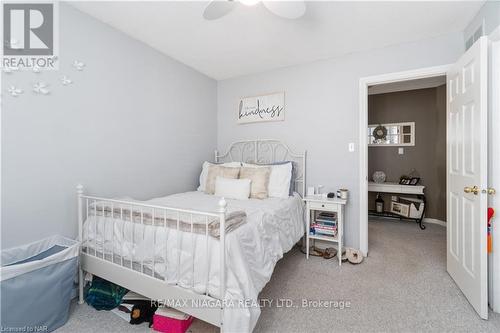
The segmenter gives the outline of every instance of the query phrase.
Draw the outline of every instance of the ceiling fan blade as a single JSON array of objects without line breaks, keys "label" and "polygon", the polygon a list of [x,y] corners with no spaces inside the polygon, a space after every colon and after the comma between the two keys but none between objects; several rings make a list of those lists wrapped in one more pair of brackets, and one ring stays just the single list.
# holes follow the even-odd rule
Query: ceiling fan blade
[{"label": "ceiling fan blade", "polygon": [[289,19],[296,19],[304,15],[306,10],[306,6],[305,1],[262,1],[263,5],[270,11],[274,14],[281,17]]},{"label": "ceiling fan blade", "polygon": [[234,9],[236,2],[232,0],[212,0],[205,9],[203,13],[203,17],[207,20],[214,20],[220,18],[224,16]]}]

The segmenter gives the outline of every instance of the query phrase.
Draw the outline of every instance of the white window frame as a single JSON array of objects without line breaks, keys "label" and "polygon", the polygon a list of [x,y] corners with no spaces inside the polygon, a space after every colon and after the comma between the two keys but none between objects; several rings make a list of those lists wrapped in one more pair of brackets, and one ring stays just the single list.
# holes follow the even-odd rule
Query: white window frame
[{"label": "white window frame", "polygon": [[[369,148],[370,147],[390,147],[411,146],[415,146],[415,122],[401,122],[397,123],[392,123],[374,124],[368,125],[368,128],[372,127],[376,127],[380,125],[387,127],[394,126],[399,126],[401,127],[406,126],[410,126],[411,128],[411,133],[410,131],[411,136],[410,143],[401,143],[395,144],[377,143],[379,144],[373,143],[368,143]],[[403,133],[398,134],[402,140]],[[370,135],[368,135],[368,142],[370,142]]]}]

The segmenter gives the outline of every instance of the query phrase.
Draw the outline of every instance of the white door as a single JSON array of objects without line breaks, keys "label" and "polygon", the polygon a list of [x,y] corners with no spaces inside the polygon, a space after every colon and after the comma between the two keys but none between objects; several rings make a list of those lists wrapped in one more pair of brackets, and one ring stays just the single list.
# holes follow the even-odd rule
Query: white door
[{"label": "white door", "polygon": [[487,97],[487,37],[482,37],[458,61],[447,74],[448,91],[447,98],[447,155],[447,270],[481,318],[488,319],[487,270]]}]

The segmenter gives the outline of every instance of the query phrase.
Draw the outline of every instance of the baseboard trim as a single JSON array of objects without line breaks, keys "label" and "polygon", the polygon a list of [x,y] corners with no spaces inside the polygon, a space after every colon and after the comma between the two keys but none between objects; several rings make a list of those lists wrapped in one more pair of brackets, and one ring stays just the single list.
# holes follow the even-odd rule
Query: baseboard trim
[{"label": "baseboard trim", "polygon": [[438,219],[430,218],[424,218],[423,222],[425,223],[429,223],[441,225],[441,226],[446,227],[447,225],[448,224],[444,221]]}]

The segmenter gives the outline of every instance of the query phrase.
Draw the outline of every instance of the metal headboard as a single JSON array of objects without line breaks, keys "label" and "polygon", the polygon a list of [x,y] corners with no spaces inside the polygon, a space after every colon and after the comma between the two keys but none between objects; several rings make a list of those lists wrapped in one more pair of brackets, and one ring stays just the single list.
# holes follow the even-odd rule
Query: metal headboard
[{"label": "metal headboard", "polygon": [[294,186],[294,191],[304,197],[306,185],[306,150],[302,153],[296,153],[290,150],[288,146],[279,140],[250,140],[235,142],[231,144],[226,152],[220,155],[216,149],[215,154],[215,163],[228,162],[240,162],[260,164],[277,163],[275,162],[291,161],[293,165],[292,183]]}]

